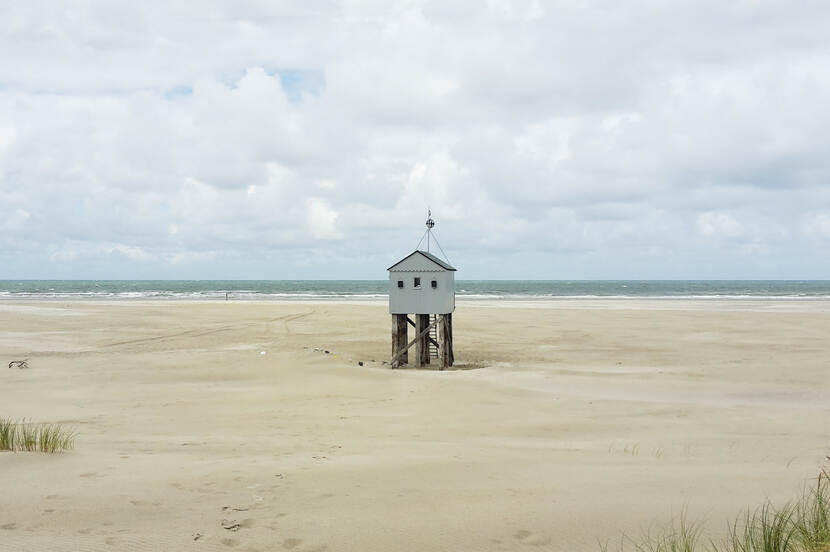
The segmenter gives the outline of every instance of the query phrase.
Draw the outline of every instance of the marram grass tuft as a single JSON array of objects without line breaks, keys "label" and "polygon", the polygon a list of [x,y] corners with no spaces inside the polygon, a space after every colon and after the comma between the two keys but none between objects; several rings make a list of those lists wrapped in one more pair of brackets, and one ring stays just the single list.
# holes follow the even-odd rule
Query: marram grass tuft
[{"label": "marram grass tuft", "polygon": [[37,424],[23,420],[18,422],[7,418],[0,418],[0,451],[21,451],[54,453],[72,449],[74,446],[75,432],[58,424]]},{"label": "marram grass tuft", "polygon": [[[759,509],[746,511],[728,525],[728,536],[720,542],[702,539],[701,524],[688,521],[684,510],[678,519],[657,531],[649,531],[637,539],[623,536],[617,549],[621,552],[628,550],[635,552],[830,552],[830,477],[826,470],[821,470],[816,487],[807,489],[792,503],[782,506],[776,506],[767,501]],[[608,544],[600,546],[601,552],[609,552]]]}]

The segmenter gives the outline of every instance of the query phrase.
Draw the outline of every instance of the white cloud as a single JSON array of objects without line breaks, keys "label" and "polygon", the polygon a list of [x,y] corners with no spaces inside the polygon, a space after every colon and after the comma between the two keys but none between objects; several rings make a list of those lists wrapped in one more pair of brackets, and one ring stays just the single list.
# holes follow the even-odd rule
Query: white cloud
[{"label": "white cloud", "polygon": [[[685,267],[711,266],[708,276],[737,275],[729,259],[738,249],[764,261],[758,267],[785,264],[793,277],[824,277],[830,261],[803,263],[827,238],[825,215],[830,211],[830,114],[825,105],[830,89],[830,45],[822,38],[830,20],[830,7],[817,2],[796,10],[783,3],[662,2],[636,1],[617,6],[602,2],[407,0],[386,2],[228,3],[211,1],[195,4],[93,2],[83,5],[13,5],[0,24],[0,267],[0,277],[84,277],[85,260],[95,259],[95,274],[196,277],[273,273],[275,277],[383,277],[384,261],[416,243],[428,205],[436,215],[441,243],[457,264],[483,267],[461,277],[617,277],[624,266],[629,277],[697,277]],[[319,273],[326,259],[338,259],[337,274]],[[765,277],[746,262],[740,277]],[[514,252],[525,260],[501,262]]]},{"label": "white cloud", "polygon": [[724,213],[710,212],[700,214],[697,218],[697,228],[702,236],[720,238],[718,237],[737,238],[744,236],[746,231],[743,225],[728,214]]},{"label": "white cloud", "polygon": [[812,213],[806,217],[803,227],[806,235],[825,239],[830,239],[830,213]]},{"label": "white cloud", "polygon": [[307,202],[307,220],[308,230],[314,238],[321,239],[334,239],[339,237],[336,227],[336,223],[339,215],[324,199],[318,198],[310,198]]},{"label": "white cloud", "polygon": [[30,217],[30,213],[23,209],[15,209],[15,211],[7,212],[0,210],[0,230],[11,233],[22,231]]},{"label": "white cloud", "polygon": [[15,125],[6,125],[0,124],[0,152],[7,149],[12,145],[16,138],[17,133]]},{"label": "white cloud", "polygon": [[154,259],[153,255],[147,252],[140,247],[119,243],[92,243],[72,240],[68,240],[49,255],[49,260],[53,262],[84,260],[98,260],[109,257],[122,257],[134,262],[146,262]]}]

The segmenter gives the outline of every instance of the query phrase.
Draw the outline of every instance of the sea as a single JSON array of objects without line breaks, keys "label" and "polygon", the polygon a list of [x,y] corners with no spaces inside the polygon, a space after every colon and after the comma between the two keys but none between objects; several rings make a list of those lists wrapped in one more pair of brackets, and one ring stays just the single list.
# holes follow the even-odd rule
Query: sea
[{"label": "sea", "polygon": [[[17,299],[36,300],[297,300],[383,300],[387,298],[388,280],[0,280],[0,301]],[[456,285],[457,300],[549,300],[583,298],[726,299],[830,299],[830,280],[457,280]]]}]

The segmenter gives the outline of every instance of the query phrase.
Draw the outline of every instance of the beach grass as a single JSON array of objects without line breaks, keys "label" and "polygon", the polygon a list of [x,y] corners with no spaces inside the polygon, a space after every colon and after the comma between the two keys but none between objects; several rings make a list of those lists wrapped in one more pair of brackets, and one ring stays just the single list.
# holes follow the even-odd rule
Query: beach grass
[{"label": "beach grass", "polygon": [[729,535],[722,546],[713,545],[713,549],[718,552],[797,552],[796,527],[794,520],[795,508],[788,504],[778,508],[769,503],[766,503],[753,512],[746,512],[741,523],[737,518],[729,528]]},{"label": "beach grass", "polygon": [[0,451],[18,451],[56,453],[74,448],[75,432],[71,429],[66,428],[60,424],[34,423],[25,420],[17,421],[7,418],[0,418]]},{"label": "beach grass", "polygon": [[796,506],[794,514],[794,523],[796,530],[796,537],[802,549],[806,552],[830,552],[830,493],[827,488],[829,483],[827,473],[823,470],[819,476],[817,486],[804,492]]},{"label": "beach grass", "polygon": [[624,537],[620,546],[620,550],[624,549],[626,542],[634,552],[694,552],[699,549],[701,535],[702,523],[693,522],[689,520],[684,509],[679,516],[668,524],[655,530],[649,530],[638,538]]},{"label": "beach grass", "polygon": [[[617,551],[631,550],[637,552],[830,552],[830,480],[826,471],[822,470],[815,486],[806,490],[794,502],[778,506],[768,501],[755,510],[748,510],[729,524],[726,538],[719,542],[712,539],[705,540],[700,522],[690,521],[685,511],[674,521],[656,531],[649,531],[637,538],[623,536]],[[599,547],[604,552],[609,552],[607,544]]]}]

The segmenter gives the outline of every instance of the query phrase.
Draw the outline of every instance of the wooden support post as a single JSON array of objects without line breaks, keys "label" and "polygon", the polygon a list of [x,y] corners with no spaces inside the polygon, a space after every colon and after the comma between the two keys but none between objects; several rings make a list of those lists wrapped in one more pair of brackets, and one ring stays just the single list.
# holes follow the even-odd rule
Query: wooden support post
[{"label": "wooden support post", "polygon": [[404,314],[392,314],[392,356],[393,360],[392,367],[408,364],[408,350],[406,347],[408,339],[407,316]]},{"label": "wooden support post", "polygon": [[440,358],[439,363],[439,369],[443,370],[450,366],[449,361],[449,347],[447,315],[441,314],[439,316],[438,337],[440,345],[439,346],[439,354]]},{"label": "wooden support post", "polygon": [[446,319],[447,331],[447,338],[448,342],[447,346],[448,362],[448,366],[453,366],[454,362],[453,332],[452,313],[445,314]]},{"label": "wooden support post", "polygon": [[421,331],[431,326],[430,321],[430,314],[417,314],[417,322],[420,327],[420,331],[417,332],[420,337],[419,338],[418,348],[416,350],[419,358],[418,367],[430,364],[429,347],[429,337],[428,333],[421,335]]},{"label": "wooden support post", "polygon": [[[434,339],[431,336],[427,335],[427,337],[430,343],[431,343],[437,347],[439,347],[439,342]],[[414,328],[416,328],[416,324],[412,320],[407,317],[407,322]]]},{"label": "wooden support post", "polygon": [[[392,354],[392,358],[396,358],[399,349],[398,336],[398,315],[393,314],[391,315],[392,321],[391,334]],[[396,367],[397,365],[394,361],[391,367]]]},{"label": "wooden support post", "polygon": [[422,368],[423,362],[423,357],[424,341],[422,337],[425,332],[425,326],[423,323],[423,319],[422,315],[416,315],[416,368]]},{"label": "wooden support post", "polygon": [[402,355],[402,353],[406,351],[418,342],[421,341],[424,336],[428,334],[429,330],[438,323],[437,319],[435,322],[431,323],[419,334],[412,340],[406,344],[404,348],[399,351],[396,355],[394,355],[390,361],[390,364],[394,365],[398,361],[398,357]]},{"label": "wooden support post", "polygon": [[399,332],[398,338],[399,346],[399,350],[404,349],[398,361],[404,365],[408,363],[408,348],[406,347],[408,340],[408,328],[407,323],[408,317],[404,314],[399,316],[398,328]]}]

